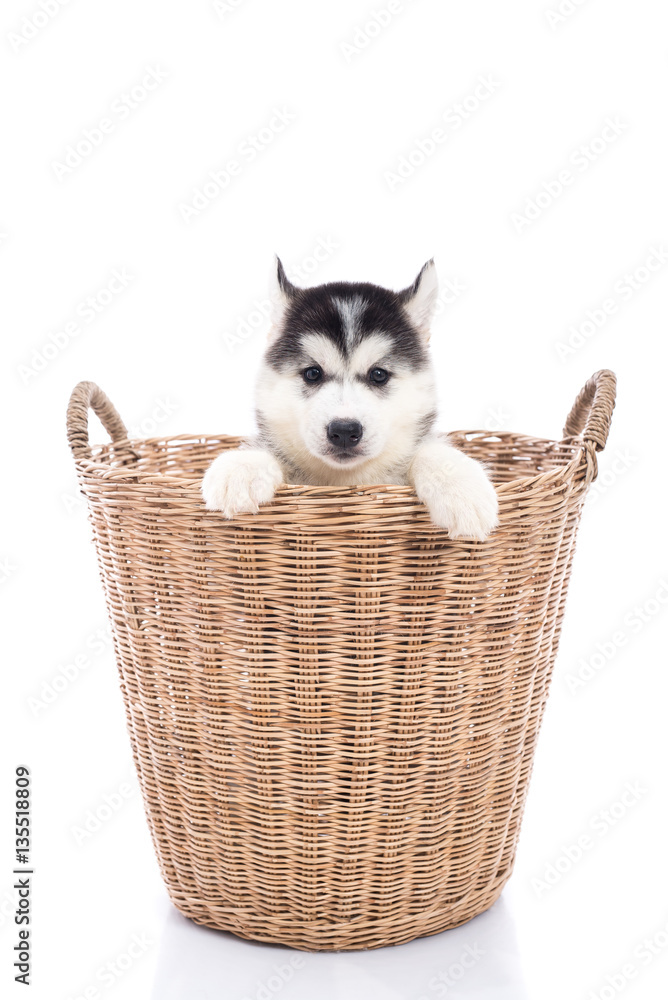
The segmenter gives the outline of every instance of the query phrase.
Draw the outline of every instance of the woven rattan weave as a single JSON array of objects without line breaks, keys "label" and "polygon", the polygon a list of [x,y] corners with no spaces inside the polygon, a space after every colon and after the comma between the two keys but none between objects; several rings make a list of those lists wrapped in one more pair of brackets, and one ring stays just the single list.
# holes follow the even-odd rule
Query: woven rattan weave
[{"label": "woven rattan weave", "polygon": [[[535,746],[556,651],[580,510],[607,436],[616,391],[614,374],[601,370],[583,388],[568,418],[562,442],[507,433],[465,432],[449,435],[456,446],[487,463],[497,485],[501,523],[487,542],[454,540],[435,527],[409,487],[375,485],[342,489],[285,486],[261,512],[229,521],[202,506],[200,478],[219,451],[239,445],[238,438],[185,436],[128,441],[123,423],[103,391],[88,381],[74,388],[68,412],[68,437],[89,509],[110,618],[133,752],[158,861],[173,904],[195,921],[252,939],[310,949],[361,949],[399,943],[461,924],[492,905],[511,874]],[[88,441],[88,407],[99,415],[113,442],[92,448]]]}]

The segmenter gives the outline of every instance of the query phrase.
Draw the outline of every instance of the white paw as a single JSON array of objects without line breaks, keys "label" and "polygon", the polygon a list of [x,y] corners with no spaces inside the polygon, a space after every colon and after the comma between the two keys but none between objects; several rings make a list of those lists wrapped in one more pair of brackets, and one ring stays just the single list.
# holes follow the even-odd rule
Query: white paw
[{"label": "white paw", "polygon": [[439,455],[440,461],[431,464],[436,455],[426,456],[427,460],[417,463],[413,476],[414,485],[419,499],[427,506],[431,519],[436,526],[447,529],[451,538],[469,537],[484,540],[498,524],[498,501],[496,492],[482,464],[456,451],[454,456]]},{"label": "white paw", "polygon": [[216,458],[207,471],[202,482],[202,493],[207,509],[222,511],[225,517],[230,519],[241,513],[257,513],[260,505],[271,501],[277,487],[283,482],[283,475],[277,460],[268,452],[263,450],[239,449],[225,452]]}]

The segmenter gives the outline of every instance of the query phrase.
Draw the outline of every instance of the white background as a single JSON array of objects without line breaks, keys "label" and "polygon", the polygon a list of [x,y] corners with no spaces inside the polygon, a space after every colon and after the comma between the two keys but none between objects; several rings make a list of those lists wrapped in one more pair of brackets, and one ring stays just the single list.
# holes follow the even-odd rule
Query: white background
[{"label": "white background", "polygon": [[[668,980],[666,865],[665,613],[668,597],[665,521],[666,249],[666,20],[661,4],[647,0],[563,0],[563,17],[549,16],[559,1],[404,0],[383,29],[363,27],[386,3],[248,0],[178,3],[173,0],[72,0],[45,18],[36,0],[5,0],[2,7],[0,273],[2,282],[4,473],[0,605],[5,616],[3,816],[0,838],[1,979],[12,978],[13,922],[11,792],[16,764],[32,767],[34,801],[33,998],[236,1000],[264,995],[289,1000],[464,998],[660,998]],[[558,662],[541,736],[515,872],[501,900],[489,913],[453,932],[369,954],[309,955],[287,984],[271,993],[272,968],[297,955],[198,928],[173,911],[159,877],[137,792],[94,553],[63,430],[68,393],[81,378],[99,382],[137,435],[252,431],[251,385],[265,336],[255,310],[267,300],[274,252],[312,283],[345,278],[405,287],[432,254],[449,295],[434,326],[433,344],[441,392],[441,426],[514,430],[558,438],[575,394],[595,370],[609,367],[619,375],[618,403],[599,481],[583,518]],[[186,221],[197,189],[234,158],[241,172]],[[485,953],[455,988],[439,983],[469,944]],[[275,121],[275,108],[293,119],[250,161],[246,140]],[[107,795],[119,808],[82,842],[82,826]],[[122,976],[97,970],[123,959],[135,933],[147,943]],[[78,655],[87,665],[46,705],[49,689]],[[416,149],[438,127],[444,139],[418,167]],[[112,122],[98,146],[75,148],[105,118]],[[104,291],[115,269],[128,277],[110,304]],[[411,152],[415,166],[406,180],[387,178]],[[563,860],[583,835],[590,845],[579,861]],[[152,69],[155,87],[123,103]],[[589,663],[591,679],[573,691],[572,678]],[[89,295],[101,311],[87,322]],[[620,806],[627,782],[638,790]],[[562,872],[541,888],[553,864]]]}]

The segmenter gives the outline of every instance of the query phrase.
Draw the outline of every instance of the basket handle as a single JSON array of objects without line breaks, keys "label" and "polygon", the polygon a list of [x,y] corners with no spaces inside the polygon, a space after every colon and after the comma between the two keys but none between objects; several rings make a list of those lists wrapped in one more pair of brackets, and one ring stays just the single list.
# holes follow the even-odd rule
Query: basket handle
[{"label": "basket handle", "polygon": [[606,443],[615,402],[616,390],[616,377],[612,371],[604,369],[597,372],[589,379],[578,395],[565,423],[563,434],[564,439],[579,438],[585,443],[590,443],[595,451],[602,451]]},{"label": "basket handle", "polygon": [[119,414],[107,396],[93,381],[82,381],[76,385],[71,395],[67,411],[67,432],[68,442],[76,461],[90,457],[90,446],[88,434],[88,409],[92,408],[115,443],[127,439],[128,432]]}]

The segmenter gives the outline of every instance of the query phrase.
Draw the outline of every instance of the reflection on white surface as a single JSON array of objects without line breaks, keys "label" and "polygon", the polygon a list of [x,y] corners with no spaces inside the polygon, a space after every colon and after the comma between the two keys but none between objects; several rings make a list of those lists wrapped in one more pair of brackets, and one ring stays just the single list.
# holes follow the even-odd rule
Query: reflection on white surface
[{"label": "reflection on white surface", "polygon": [[198,926],[172,908],[164,928],[152,1000],[440,1000],[527,1000],[520,964],[513,920],[502,898],[490,910],[461,927],[402,945],[368,951],[307,953],[288,948],[245,941],[230,934]]}]

